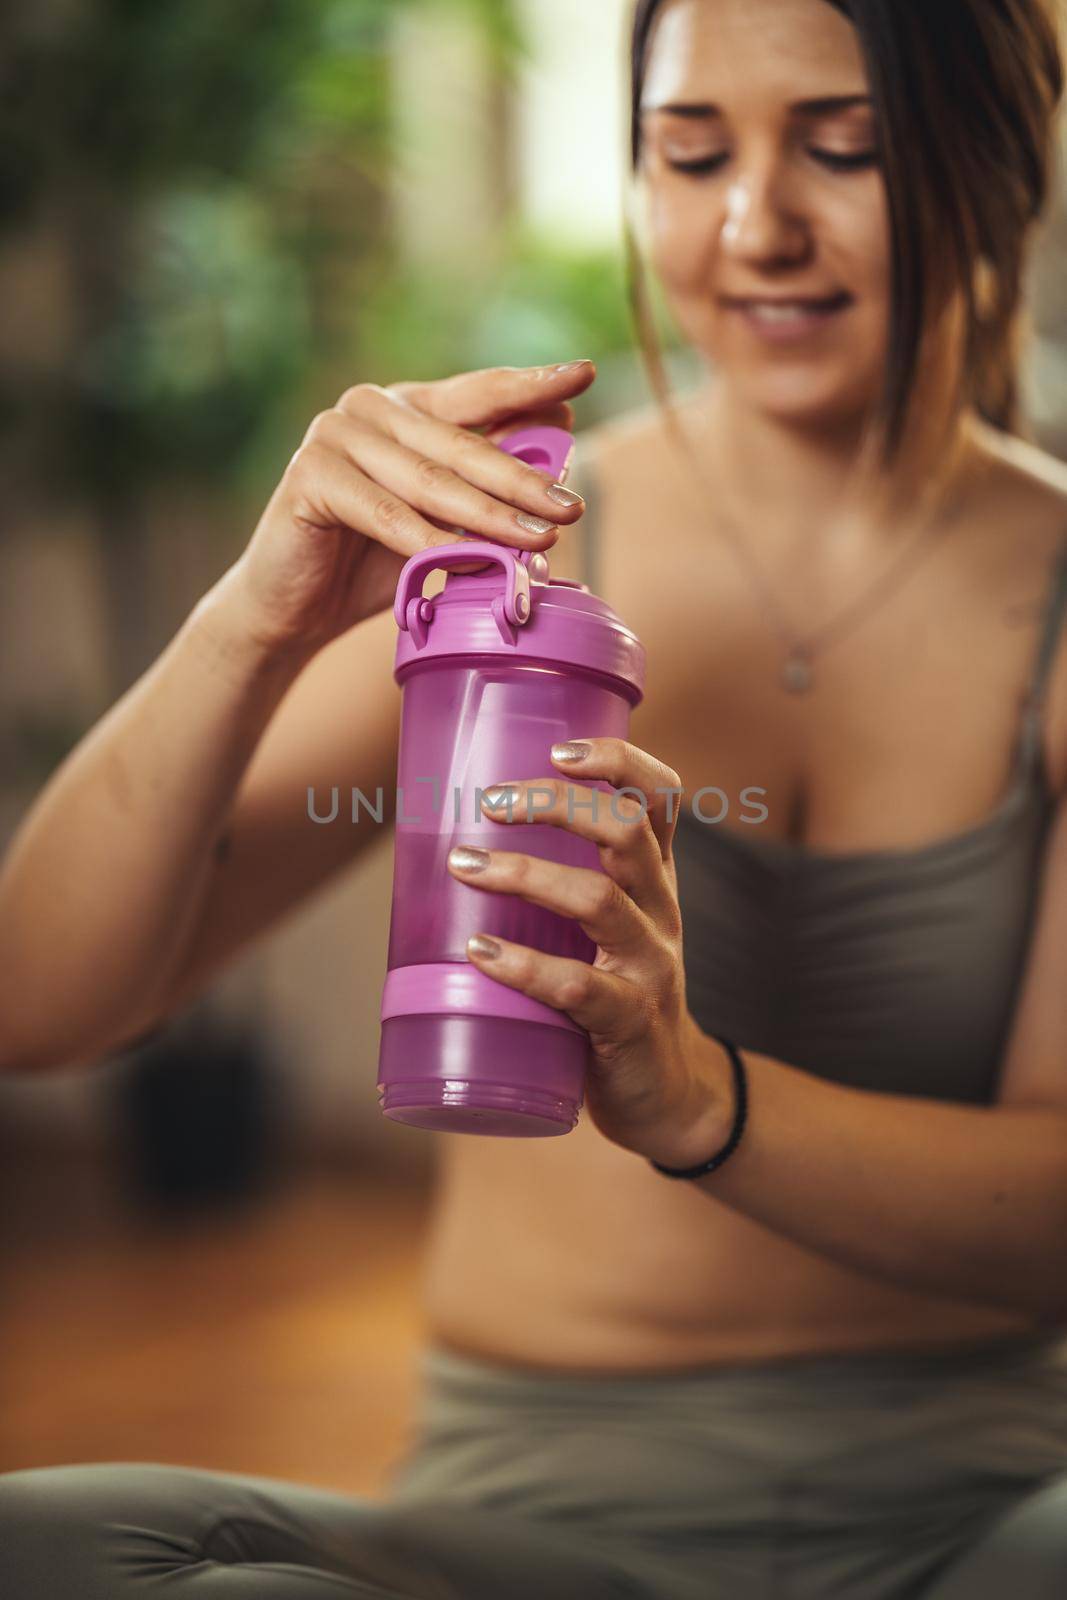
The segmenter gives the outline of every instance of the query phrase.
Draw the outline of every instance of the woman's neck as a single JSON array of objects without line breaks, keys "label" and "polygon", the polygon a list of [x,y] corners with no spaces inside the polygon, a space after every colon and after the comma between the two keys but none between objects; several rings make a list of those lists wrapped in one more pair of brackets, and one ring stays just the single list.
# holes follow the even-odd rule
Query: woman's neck
[{"label": "woman's neck", "polygon": [[[721,381],[697,393],[685,417],[685,430],[709,481],[720,487],[724,512],[750,526],[772,527],[784,547],[796,541],[810,541],[814,531],[833,538],[835,530],[850,538],[861,528],[880,539],[894,540],[905,531],[909,518],[900,514],[898,485],[876,464],[860,465],[865,432],[862,417],[847,418],[838,424],[797,425],[752,407]],[[965,415],[959,422],[958,452],[965,452],[970,434],[970,418]]]}]

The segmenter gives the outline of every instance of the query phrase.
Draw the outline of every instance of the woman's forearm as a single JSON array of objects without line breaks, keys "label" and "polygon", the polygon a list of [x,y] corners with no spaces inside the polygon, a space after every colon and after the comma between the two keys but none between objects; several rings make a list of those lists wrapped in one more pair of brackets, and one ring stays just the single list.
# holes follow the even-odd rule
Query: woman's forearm
[{"label": "woman's forearm", "polygon": [[[1054,1322],[1067,1321],[1067,1113],[1053,1109],[1001,1105],[974,1107],[842,1087],[768,1057],[745,1051],[751,1103],[741,1143],[720,1170],[692,1182],[709,1197],[834,1260],[909,1287],[1017,1311]],[[713,1150],[730,1120],[730,1071],[722,1049],[705,1035],[707,1080],[718,1110],[702,1132]],[[695,1164],[693,1129],[677,1165]]]},{"label": "woman's forearm", "polygon": [[243,625],[239,596],[228,572],[199,602],[158,659],[64,759],[24,818],[0,864],[0,1067],[27,1069],[89,1060],[119,1041],[178,959],[211,875],[213,852],[242,776],[275,708],[308,659],[307,653],[261,647]]}]

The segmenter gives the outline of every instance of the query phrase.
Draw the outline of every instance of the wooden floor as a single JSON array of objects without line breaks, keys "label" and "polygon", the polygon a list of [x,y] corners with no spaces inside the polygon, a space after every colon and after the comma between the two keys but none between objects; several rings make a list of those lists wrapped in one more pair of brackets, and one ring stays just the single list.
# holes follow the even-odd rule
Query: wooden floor
[{"label": "wooden floor", "polygon": [[161,1461],[262,1474],[372,1495],[384,1492],[386,1474],[405,1446],[417,1388],[415,1359],[421,1336],[416,1288],[428,1201],[428,1185],[316,1173],[291,1175],[269,1199],[163,1225],[124,1205],[100,1172],[49,1171],[46,1178],[28,1169],[6,1172],[3,1184],[3,1320],[0,1338],[0,1469],[103,1460]]}]

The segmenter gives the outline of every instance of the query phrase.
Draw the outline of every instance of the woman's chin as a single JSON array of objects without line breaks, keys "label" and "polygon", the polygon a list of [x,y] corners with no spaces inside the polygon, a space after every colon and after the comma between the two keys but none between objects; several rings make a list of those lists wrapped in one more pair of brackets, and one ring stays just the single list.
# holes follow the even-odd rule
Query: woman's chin
[{"label": "woman's chin", "polygon": [[869,412],[875,392],[870,386],[858,386],[854,374],[819,372],[809,369],[758,375],[733,373],[720,369],[728,385],[748,409],[787,425],[803,428],[839,427],[850,422],[859,423]]}]

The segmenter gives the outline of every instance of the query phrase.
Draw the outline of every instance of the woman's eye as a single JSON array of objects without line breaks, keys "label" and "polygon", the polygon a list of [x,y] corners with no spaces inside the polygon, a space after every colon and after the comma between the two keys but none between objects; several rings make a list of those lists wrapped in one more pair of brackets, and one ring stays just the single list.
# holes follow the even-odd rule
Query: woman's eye
[{"label": "woman's eye", "polygon": [[843,152],[809,147],[809,155],[832,169],[845,171],[862,169],[873,166],[878,162],[879,152],[875,149],[852,152]]},{"label": "woman's eye", "polygon": [[668,160],[667,164],[673,171],[694,175],[706,175],[718,169],[728,157],[724,151],[706,156],[697,158]]},{"label": "woman's eye", "polygon": [[[876,165],[879,159],[879,152],[875,149],[850,152],[844,152],[808,146],[808,155],[834,171],[850,171],[861,170]],[[706,156],[686,159],[668,159],[667,164],[674,171],[695,176],[706,176],[722,167],[728,158],[728,152],[718,152]]]}]

